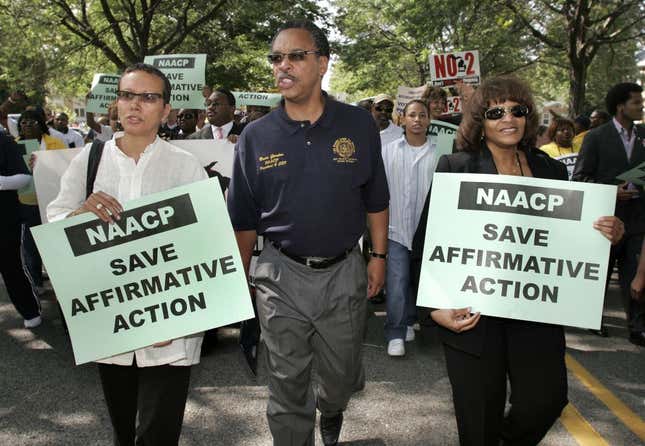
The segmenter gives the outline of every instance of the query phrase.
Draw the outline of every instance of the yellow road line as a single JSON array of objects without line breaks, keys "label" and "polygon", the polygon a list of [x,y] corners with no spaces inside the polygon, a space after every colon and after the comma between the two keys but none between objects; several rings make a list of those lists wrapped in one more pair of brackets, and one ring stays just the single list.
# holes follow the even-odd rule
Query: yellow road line
[{"label": "yellow road line", "polygon": [[580,446],[609,446],[609,444],[589,423],[570,402],[564,409],[560,417],[560,421]]},{"label": "yellow road line", "polygon": [[645,422],[635,413],[620,400],[608,389],[603,385],[577,361],[570,355],[566,353],[565,358],[568,369],[574,374],[578,380],[588,388],[590,392],[605,404],[614,414],[618,418],[622,421],[624,425],[640,438],[640,440],[645,442]]}]

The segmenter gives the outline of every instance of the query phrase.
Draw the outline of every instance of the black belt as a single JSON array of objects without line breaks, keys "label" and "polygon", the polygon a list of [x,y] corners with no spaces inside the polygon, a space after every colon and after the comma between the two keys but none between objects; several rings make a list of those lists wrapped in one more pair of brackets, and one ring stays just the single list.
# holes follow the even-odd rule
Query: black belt
[{"label": "black belt", "polygon": [[282,254],[296,262],[314,269],[322,269],[327,268],[347,258],[353,248],[347,250],[338,256],[326,258],[320,260],[315,257],[303,257],[294,255],[286,251],[277,243],[273,241],[270,241],[271,245]]}]

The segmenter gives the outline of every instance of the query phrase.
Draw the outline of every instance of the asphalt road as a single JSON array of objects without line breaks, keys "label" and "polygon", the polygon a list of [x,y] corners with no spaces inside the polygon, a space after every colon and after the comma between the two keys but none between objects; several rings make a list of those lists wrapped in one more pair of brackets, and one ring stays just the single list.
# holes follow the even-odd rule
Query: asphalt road
[{"label": "asphalt road", "polygon": [[[4,287],[0,289],[0,445],[112,445],[110,423],[94,365],[76,366],[50,291],[43,299],[45,323],[34,330],[23,329],[21,320],[9,302]],[[422,327],[415,342],[407,344],[408,354],[403,358],[388,358],[383,339],[384,306],[370,305],[369,328],[364,348],[367,383],[365,390],[355,395],[346,413],[340,444],[359,446],[417,446],[458,444],[450,392],[442,351],[432,328]],[[593,445],[643,445],[645,439],[645,349],[628,343],[624,317],[616,288],[611,286],[605,312],[611,337],[603,339],[578,329],[567,329],[570,405],[541,444],[554,446]],[[244,446],[271,445],[271,439],[265,415],[267,392],[262,351],[258,379],[253,379],[247,372],[237,345],[237,329],[223,329],[217,350],[194,368],[180,445],[237,445]]]}]

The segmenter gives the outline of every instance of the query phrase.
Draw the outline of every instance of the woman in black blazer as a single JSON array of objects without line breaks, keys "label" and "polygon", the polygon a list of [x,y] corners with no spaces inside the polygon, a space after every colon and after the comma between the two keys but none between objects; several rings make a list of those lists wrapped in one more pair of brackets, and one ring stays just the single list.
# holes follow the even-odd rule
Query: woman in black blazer
[{"label": "woman in black blazer", "polygon": [[[563,326],[479,315],[464,308],[433,310],[430,315],[439,326],[439,335],[444,345],[447,368],[452,388],[460,441],[461,445],[534,445],[539,443],[567,404],[567,377],[564,359],[565,345]],[[524,83],[513,77],[490,78],[480,86],[468,103],[457,136],[458,153],[441,157],[435,172],[474,173],[528,176],[567,181],[567,171],[564,165],[534,147],[538,126],[538,115],[530,92]],[[614,243],[622,237],[625,228],[620,220],[612,216],[600,218],[593,226]],[[413,246],[414,256],[419,260],[423,252],[426,219],[422,215]],[[510,411],[504,417],[507,377],[511,386]]]}]

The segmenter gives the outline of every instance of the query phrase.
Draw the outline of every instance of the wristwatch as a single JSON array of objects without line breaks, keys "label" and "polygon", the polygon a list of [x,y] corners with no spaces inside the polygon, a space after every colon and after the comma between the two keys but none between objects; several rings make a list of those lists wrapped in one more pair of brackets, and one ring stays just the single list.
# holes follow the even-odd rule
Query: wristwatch
[{"label": "wristwatch", "polygon": [[386,259],[387,259],[387,253],[383,254],[372,251],[370,251],[370,256],[375,258]]}]

